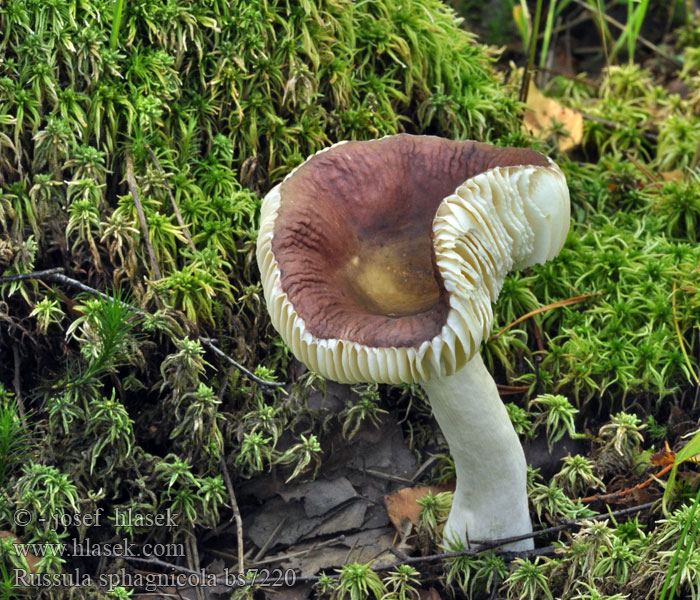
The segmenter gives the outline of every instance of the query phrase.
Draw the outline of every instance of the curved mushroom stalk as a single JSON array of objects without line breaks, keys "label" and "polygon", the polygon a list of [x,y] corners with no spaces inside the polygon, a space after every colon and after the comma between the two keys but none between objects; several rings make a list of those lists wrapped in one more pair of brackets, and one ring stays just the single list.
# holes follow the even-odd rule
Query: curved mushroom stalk
[{"label": "curved mushroom stalk", "polygon": [[[498,539],[532,532],[526,489],[526,462],[522,447],[499,395],[494,381],[478,353],[461,369],[451,376],[435,377],[422,385],[427,394],[436,419],[448,443],[455,465],[457,480],[452,509],[444,530],[445,544],[457,539],[464,543]],[[503,549],[514,551],[527,550],[534,547],[532,538],[505,545]]]}]

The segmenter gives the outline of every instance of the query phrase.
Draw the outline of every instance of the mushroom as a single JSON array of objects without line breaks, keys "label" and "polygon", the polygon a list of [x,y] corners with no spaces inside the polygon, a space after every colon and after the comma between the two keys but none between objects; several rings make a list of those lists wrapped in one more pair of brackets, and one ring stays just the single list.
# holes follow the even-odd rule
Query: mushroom
[{"label": "mushroom", "polygon": [[[478,348],[492,327],[493,307],[507,272],[552,259],[563,246],[569,227],[569,193],[563,173],[550,159],[530,149],[500,148],[481,143],[402,134],[366,142],[342,142],[313,155],[264,197],[256,252],[271,321],[296,357],[312,370],[338,382],[420,383],[425,392],[454,459],[457,479],[453,505],[444,530],[445,541],[486,541],[532,532],[527,501],[525,456],[493,380],[482,360]],[[507,544],[508,551],[533,548],[531,538]]]}]

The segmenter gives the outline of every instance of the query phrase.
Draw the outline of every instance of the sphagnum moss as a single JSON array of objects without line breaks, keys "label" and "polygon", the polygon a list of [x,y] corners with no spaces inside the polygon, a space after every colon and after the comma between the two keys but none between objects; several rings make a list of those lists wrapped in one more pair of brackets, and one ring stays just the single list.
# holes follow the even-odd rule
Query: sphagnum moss
[{"label": "sphagnum moss", "polygon": [[[3,186],[14,212],[14,235],[21,241],[30,225],[40,248],[56,243],[65,248],[96,277],[129,282],[141,298],[140,281],[150,278],[152,291],[186,313],[189,319],[228,327],[231,315],[214,315],[213,300],[236,304],[237,281],[246,286],[255,279],[245,262],[256,228],[258,198],[241,188],[241,180],[256,190],[266,188],[306,157],[335,140],[371,138],[404,130],[474,138],[497,137],[516,128],[516,106],[496,82],[487,50],[459,27],[455,14],[436,0],[359,3],[342,0],[296,3],[259,1],[198,3],[127,2],[113,30],[111,4],[97,0],[75,6],[66,0],[56,0],[48,10],[28,0],[11,0],[0,12],[2,62],[0,69],[0,162],[3,166]],[[126,193],[124,152],[133,154],[134,175],[150,240],[164,280],[154,283],[133,200],[119,201],[119,193]],[[37,194],[26,196],[38,176],[51,178],[41,184],[49,193],[56,228],[47,230],[39,215]],[[187,246],[169,198],[172,192],[196,248],[194,257],[185,253]],[[155,154],[163,169],[156,169],[150,151]]]}]

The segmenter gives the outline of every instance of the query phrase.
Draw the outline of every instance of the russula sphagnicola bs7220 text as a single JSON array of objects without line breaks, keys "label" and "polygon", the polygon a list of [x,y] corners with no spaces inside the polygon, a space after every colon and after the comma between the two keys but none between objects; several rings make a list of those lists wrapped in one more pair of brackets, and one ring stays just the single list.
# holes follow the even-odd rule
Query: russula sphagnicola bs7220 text
[{"label": "russula sphagnicola bs7220 text", "polygon": [[[497,148],[483,143],[402,134],[367,142],[342,142],[311,157],[264,197],[257,249],[257,257],[271,321],[297,358],[322,376],[340,382],[419,383],[424,389],[455,461],[457,480],[452,509],[445,527],[445,539],[491,540],[532,532],[526,493],[526,464],[523,451],[493,380],[479,354],[479,346],[492,327],[492,308],[508,272],[552,259],[563,246],[569,227],[569,194],[564,175],[550,159],[530,149]],[[531,539],[508,544],[509,551],[533,548]]]}]

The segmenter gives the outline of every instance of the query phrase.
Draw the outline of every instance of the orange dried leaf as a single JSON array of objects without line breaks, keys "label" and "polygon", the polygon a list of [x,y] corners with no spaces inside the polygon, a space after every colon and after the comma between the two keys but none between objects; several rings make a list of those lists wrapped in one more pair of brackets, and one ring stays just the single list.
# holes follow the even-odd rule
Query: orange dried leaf
[{"label": "orange dried leaf", "polygon": [[666,447],[657,452],[652,455],[650,460],[652,464],[659,466],[666,466],[675,462],[675,454]]},{"label": "orange dried leaf", "polygon": [[554,99],[545,97],[531,81],[528,93],[527,104],[528,108],[525,113],[523,124],[525,130],[537,137],[546,137],[557,123],[561,124],[566,135],[558,136],[557,144],[562,153],[579,145],[583,137],[583,118],[581,114],[562,105]]},{"label": "orange dried leaf", "polygon": [[411,521],[414,525],[417,525],[420,511],[420,507],[417,501],[423,498],[430,492],[435,495],[442,492],[451,490],[450,486],[417,486],[410,488],[403,488],[391,494],[384,497],[384,503],[389,517],[392,523],[398,532],[402,532],[402,524],[407,519]]},{"label": "orange dried leaf", "polygon": [[683,171],[679,170],[673,170],[671,171],[663,172],[659,173],[664,181],[679,181],[684,179],[685,175]]}]

